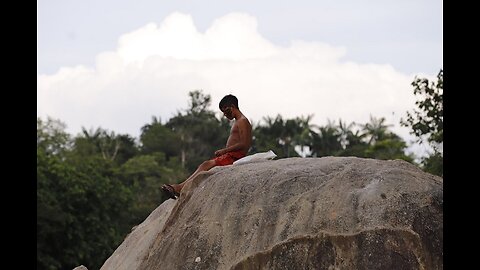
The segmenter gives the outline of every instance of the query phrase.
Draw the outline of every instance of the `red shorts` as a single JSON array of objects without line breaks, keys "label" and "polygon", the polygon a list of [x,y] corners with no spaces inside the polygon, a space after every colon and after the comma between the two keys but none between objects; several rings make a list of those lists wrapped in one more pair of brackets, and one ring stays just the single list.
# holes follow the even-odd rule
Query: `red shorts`
[{"label": "red shorts", "polygon": [[216,166],[224,166],[233,164],[233,162],[242,158],[246,156],[246,154],[242,151],[232,151],[234,152],[229,152],[215,158],[214,159]]}]

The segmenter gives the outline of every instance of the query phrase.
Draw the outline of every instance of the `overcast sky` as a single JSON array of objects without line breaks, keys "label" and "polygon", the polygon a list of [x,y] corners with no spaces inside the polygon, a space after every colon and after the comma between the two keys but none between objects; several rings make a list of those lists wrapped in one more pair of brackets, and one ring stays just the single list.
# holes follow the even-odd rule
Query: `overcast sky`
[{"label": "overcast sky", "polygon": [[[164,123],[178,111],[187,107],[189,91],[200,89],[212,96],[212,109],[217,111],[218,103],[223,96],[231,93],[238,97],[241,111],[255,124],[265,116],[275,117],[279,113],[285,118],[313,115],[313,123],[324,126],[328,120],[365,123],[373,116],[386,118],[393,130],[408,142],[413,138],[398,122],[405,112],[414,108],[415,98],[411,84],[415,76],[433,79],[443,66],[443,43],[442,0],[424,0],[308,1],[192,0],[162,1],[139,0],[135,1],[111,0],[38,0],[38,57],[37,116],[44,118],[50,116],[67,124],[69,133],[76,134],[84,127],[88,129],[98,127],[138,137],[142,126],[150,122],[153,116],[160,117]],[[417,146],[412,146],[411,150],[421,154],[422,150]]]}]

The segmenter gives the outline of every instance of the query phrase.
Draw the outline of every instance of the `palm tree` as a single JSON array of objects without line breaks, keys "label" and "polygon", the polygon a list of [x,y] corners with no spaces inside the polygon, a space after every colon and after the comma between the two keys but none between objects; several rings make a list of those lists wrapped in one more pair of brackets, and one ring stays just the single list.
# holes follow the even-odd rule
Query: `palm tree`
[{"label": "palm tree", "polygon": [[377,141],[385,139],[389,134],[388,129],[388,127],[390,127],[393,125],[386,125],[385,123],[385,119],[384,117],[378,118],[376,118],[370,115],[370,122],[363,125],[361,125],[365,135],[369,137],[368,144],[369,145],[373,145]]},{"label": "palm tree", "polygon": [[295,148],[295,147],[300,139],[300,135],[304,127],[300,118],[290,119],[284,120],[282,116],[278,114],[275,118],[268,116],[263,118],[264,125],[258,123],[253,130],[254,138],[254,147],[256,151],[262,151],[273,150],[280,157],[289,157],[295,154],[296,152],[291,150]]},{"label": "palm tree", "polygon": [[366,134],[360,134],[360,130],[353,131],[353,129],[357,124],[354,122],[352,122],[348,125],[340,119],[339,122],[339,131],[341,135],[341,140],[342,146],[344,149],[358,145],[364,144],[363,140],[364,141]]},{"label": "palm tree", "polygon": [[91,129],[88,131],[82,126],[82,132],[87,143],[91,144],[95,147],[97,151],[101,153],[104,159],[114,160],[116,156],[121,145],[120,139],[113,131],[109,133],[105,130],[99,127],[95,130]]},{"label": "palm tree", "polygon": [[366,134],[362,133],[358,129],[354,131],[354,127],[358,125],[354,122],[347,124],[339,120],[339,126],[340,138],[343,150],[338,153],[339,156],[350,156],[365,157],[365,152],[368,147],[367,143],[364,141]]},{"label": "palm tree", "polygon": [[141,132],[144,133],[146,132],[154,126],[160,124],[161,126],[161,118],[159,117],[157,118],[156,116],[152,116],[152,122],[144,125],[144,126],[141,127]]},{"label": "palm tree", "polygon": [[254,133],[256,140],[255,142],[258,149],[258,151],[263,151],[272,150],[277,153],[279,157],[286,157],[286,152],[284,147],[285,141],[282,139],[284,131],[284,123],[283,119],[280,114],[274,118],[267,116],[262,118],[264,124],[260,124],[255,128]]},{"label": "palm tree", "polygon": [[318,128],[318,126],[310,123],[310,122],[313,117],[313,115],[309,115],[305,117],[303,117],[303,116],[299,118],[298,116],[296,119],[296,124],[298,127],[297,132],[294,136],[293,141],[295,146],[300,146],[301,152],[303,156],[304,152],[305,154],[304,149],[307,145],[307,147],[312,144],[313,138],[314,128]]},{"label": "palm tree", "polygon": [[319,127],[319,133],[313,132],[313,138],[311,147],[313,156],[318,157],[324,156],[335,155],[342,150],[341,139],[341,134],[338,130],[333,121],[328,120],[328,124],[323,127]]}]

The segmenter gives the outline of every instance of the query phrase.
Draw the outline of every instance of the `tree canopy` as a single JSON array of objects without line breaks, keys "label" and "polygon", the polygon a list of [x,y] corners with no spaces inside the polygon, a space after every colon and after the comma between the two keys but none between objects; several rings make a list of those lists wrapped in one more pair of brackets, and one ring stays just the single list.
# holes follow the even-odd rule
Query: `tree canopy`
[{"label": "tree canopy", "polygon": [[415,104],[417,108],[412,111],[407,112],[407,118],[400,120],[401,125],[411,128],[411,134],[415,135],[419,144],[425,141],[431,145],[434,153],[430,153],[427,157],[422,158],[421,165],[424,170],[436,175],[443,176],[443,69],[437,75],[437,81],[430,81],[425,78],[420,78],[416,77],[412,83],[414,89],[414,93],[418,98]]}]

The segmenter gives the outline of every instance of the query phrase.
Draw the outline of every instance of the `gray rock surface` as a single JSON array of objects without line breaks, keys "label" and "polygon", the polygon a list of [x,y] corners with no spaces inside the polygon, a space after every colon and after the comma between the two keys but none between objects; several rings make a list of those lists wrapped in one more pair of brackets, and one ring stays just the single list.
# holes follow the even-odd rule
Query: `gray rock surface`
[{"label": "gray rock surface", "polygon": [[102,270],[113,269],[443,269],[443,179],[424,172],[412,164],[399,160],[389,161],[348,157],[324,157],[320,158],[291,158],[215,168],[198,176],[191,184],[186,186],[178,200],[167,200],[128,236],[101,268]]}]

